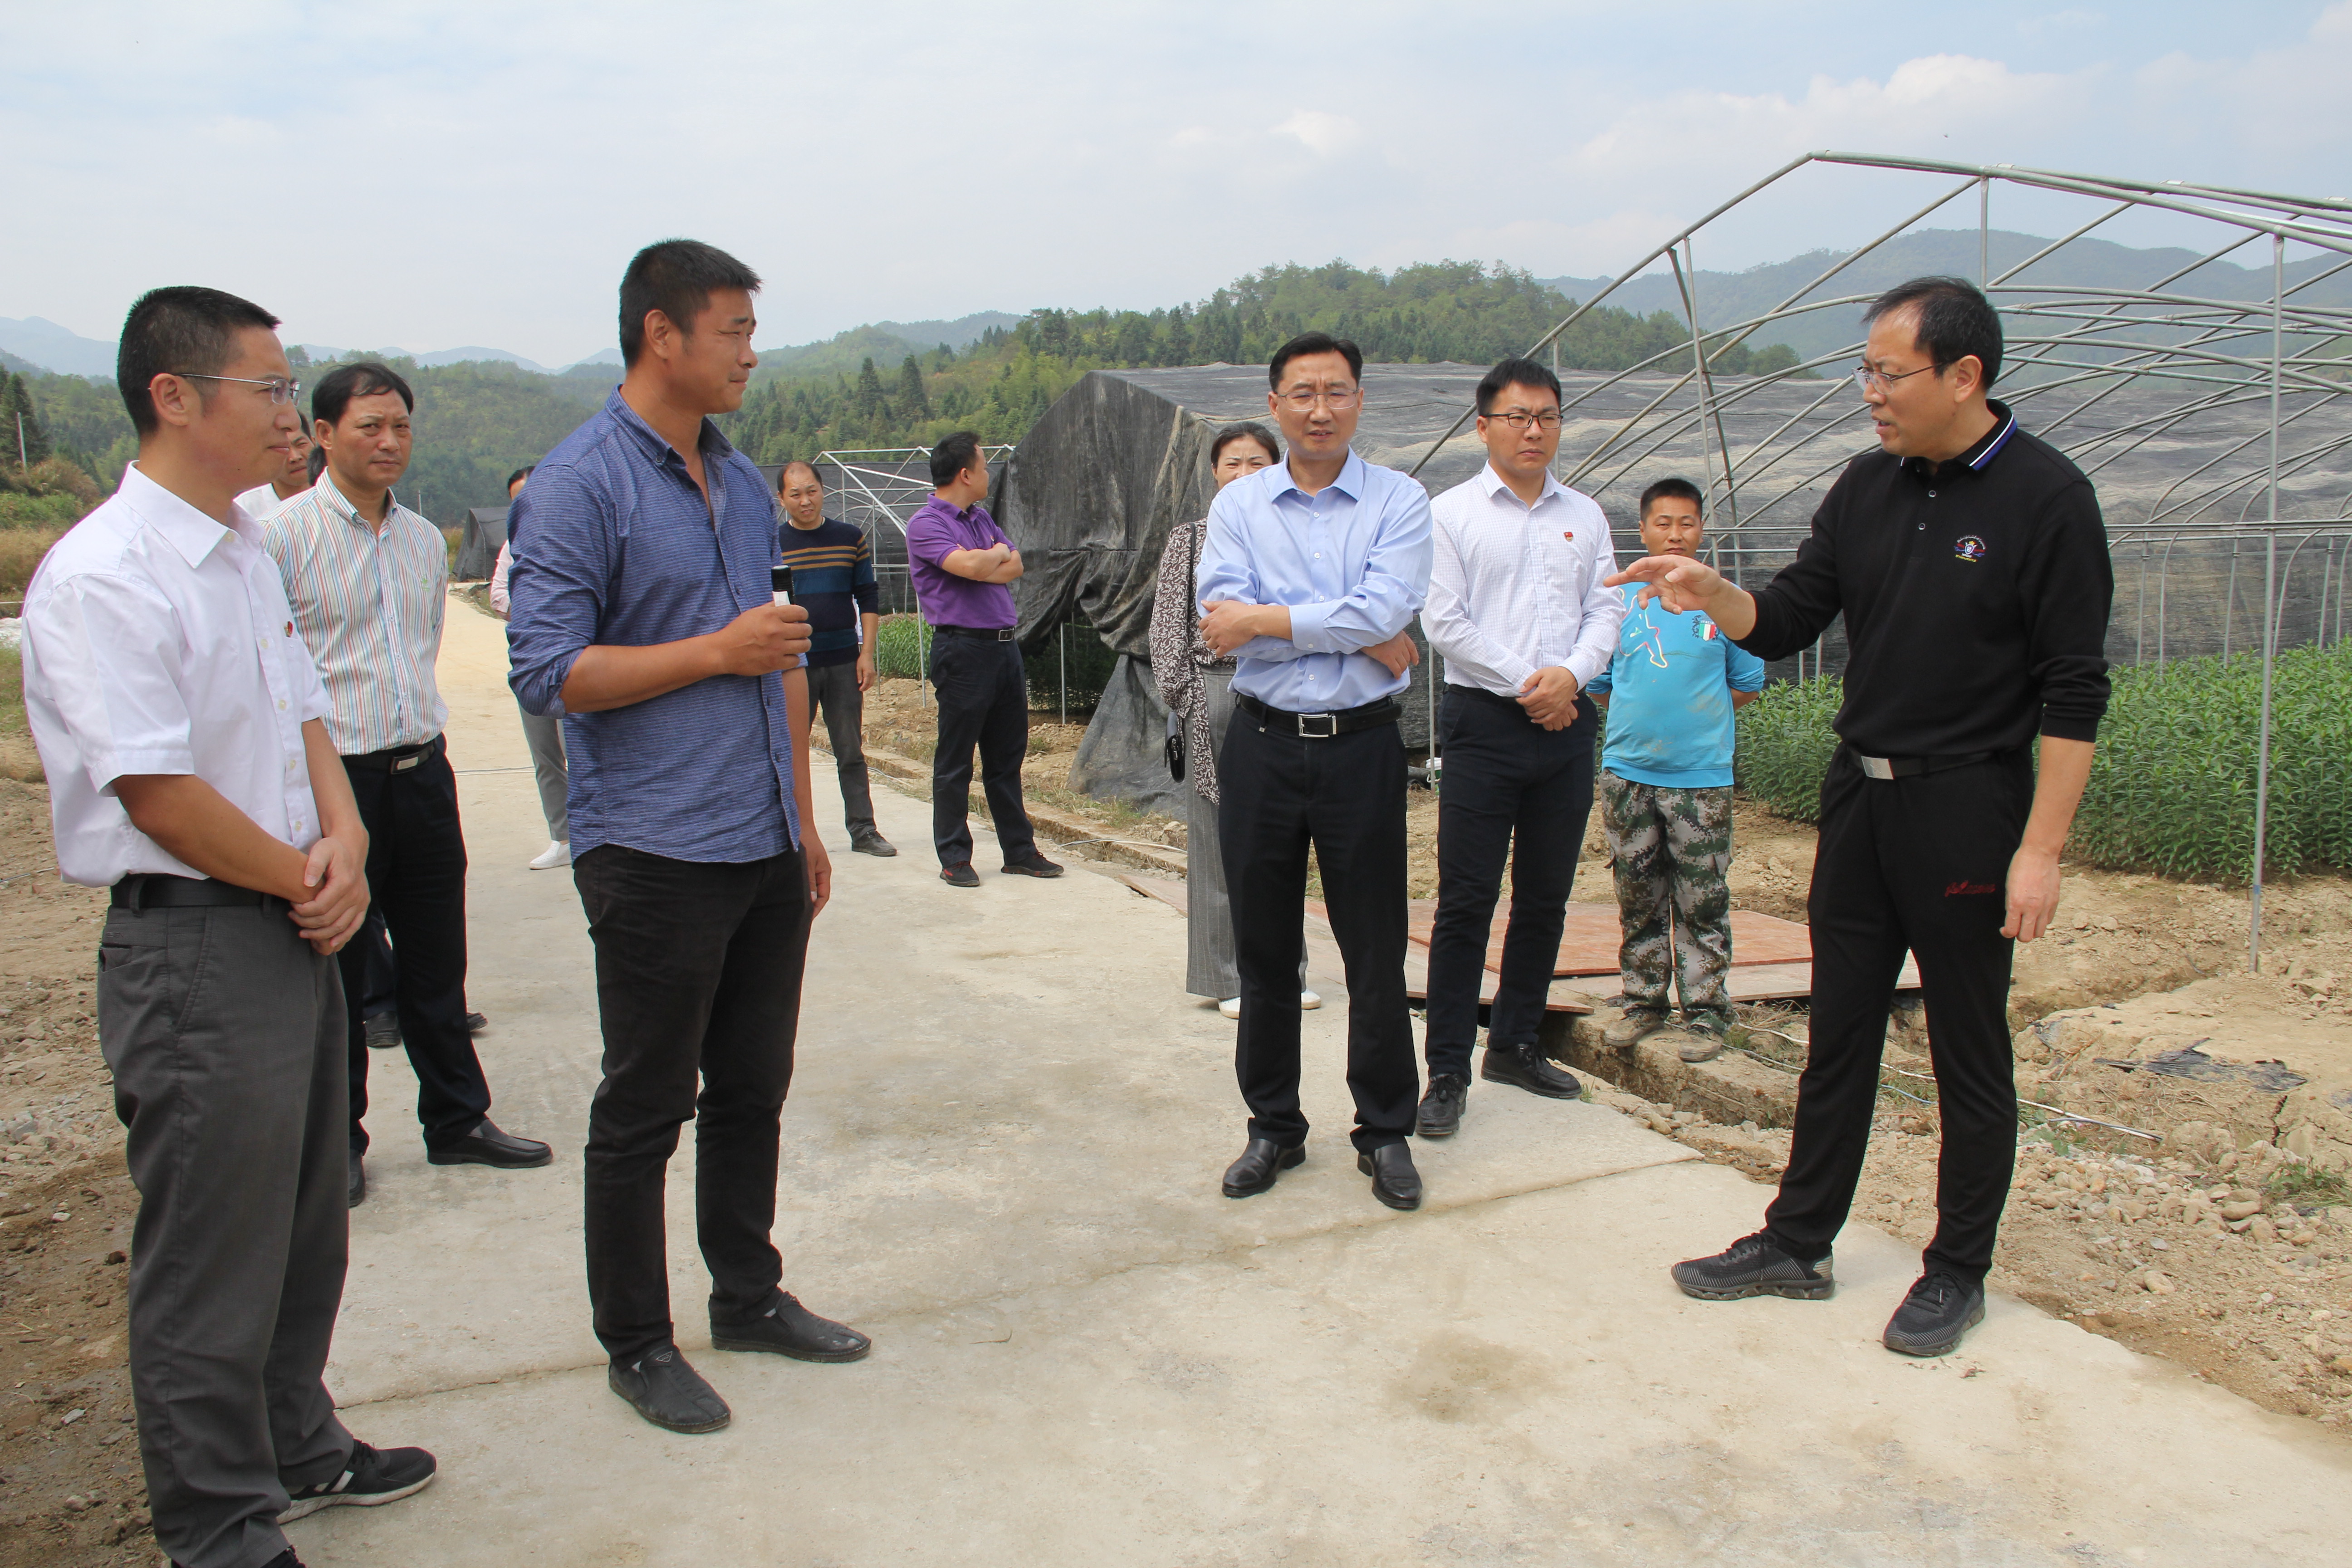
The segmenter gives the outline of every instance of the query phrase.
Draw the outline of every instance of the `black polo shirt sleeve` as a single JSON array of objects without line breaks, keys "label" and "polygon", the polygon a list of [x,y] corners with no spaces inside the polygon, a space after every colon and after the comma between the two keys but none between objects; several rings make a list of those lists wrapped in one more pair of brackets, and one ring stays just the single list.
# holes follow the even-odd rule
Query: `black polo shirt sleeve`
[{"label": "black polo shirt sleeve", "polygon": [[1837,519],[1842,516],[1851,489],[1851,470],[1841,475],[1815,514],[1810,535],[1801,545],[1791,564],[1779,572],[1763,589],[1752,595],[1758,617],[1748,637],[1734,639],[1738,646],[1768,661],[1787,658],[1815,643],[1843,609],[1837,544]]},{"label": "black polo shirt sleeve", "polygon": [[2049,497],[2031,528],[2018,583],[2028,642],[2028,670],[2041,700],[2039,734],[2057,739],[2095,742],[2111,692],[2104,647],[2113,597],[2112,564],[2099,507],[2091,482],[2080,477]]}]

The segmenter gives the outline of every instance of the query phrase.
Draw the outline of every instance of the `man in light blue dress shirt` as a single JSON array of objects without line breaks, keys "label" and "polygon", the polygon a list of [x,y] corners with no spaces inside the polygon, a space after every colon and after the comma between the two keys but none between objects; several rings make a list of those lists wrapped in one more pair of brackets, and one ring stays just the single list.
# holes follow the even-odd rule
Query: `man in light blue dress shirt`
[{"label": "man in light blue dress shirt", "polygon": [[1237,1199],[1263,1192],[1304,1159],[1307,1122],[1299,1104],[1300,965],[1307,850],[1313,846],[1349,989],[1348,1081],[1357,1110],[1352,1140],[1379,1201],[1402,1210],[1418,1207],[1423,1191],[1408,1149],[1419,1085],[1405,989],[1405,757],[1397,722],[1414,651],[1406,630],[1424,601],[1433,555],[1427,493],[1409,476],[1365,462],[1349,449],[1360,409],[1361,355],[1353,343],[1310,332],[1287,342],[1271,361],[1269,403],[1290,452],[1286,460],[1226,485],[1213,502],[1197,577],[1203,639],[1217,655],[1236,657],[1235,712],[1219,767],[1221,840],[1234,911],[1241,998],[1235,1070],[1250,1115],[1246,1149],[1224,1173],[1223,1193]]}]

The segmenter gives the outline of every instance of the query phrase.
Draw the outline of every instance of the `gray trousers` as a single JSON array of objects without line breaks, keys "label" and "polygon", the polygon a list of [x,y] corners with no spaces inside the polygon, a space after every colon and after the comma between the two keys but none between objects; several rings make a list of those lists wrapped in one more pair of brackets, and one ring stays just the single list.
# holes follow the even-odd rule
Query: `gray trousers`
[{"label": "gray trousers", "polygon": [[567,763],[561,716],[539,715],[519,708],[522,726],[533,766],[537,786],[551,841],[569,842]]},{"label": "gray trousers", "polygon": [[131,1248],[128,1329],[131,1380],[151,1512],[158,1542],[183,1568],[257,1568],[289,1548],[274,1517],[288,1506],[289,1490],[335,1478],[354,1447],[322,1380],[346,1270],[348,1116],[345,1015],[337,963],[300,941],[278,899],[255,908],[110,910],[100,952],[99,1026],[140,1205]]},{"label": "gray trousers", "polygon": [[868,770],[862,751],[862,694],[857,688],[855,660],[806,669],[812,710],[821,711],[828,742],[834,753],[844,802],[845,825],[854,839],[876,833]]},{"label": "gray trousers", "polygon": [[[1239,995],[1241,988],[1233,921],[1217,823],[1219,807],[1189,785],[1203,767],[1213,770],[1235,709],[1230,689],[1233,671],[1208,668],[1202,670],[1213,752],[1211,758],[1187,758],[1187,918],[1188,932],[1187,994],[1223,1000]],[[1300,973],[1303,990],[1307,965],[1302,957]]]}]

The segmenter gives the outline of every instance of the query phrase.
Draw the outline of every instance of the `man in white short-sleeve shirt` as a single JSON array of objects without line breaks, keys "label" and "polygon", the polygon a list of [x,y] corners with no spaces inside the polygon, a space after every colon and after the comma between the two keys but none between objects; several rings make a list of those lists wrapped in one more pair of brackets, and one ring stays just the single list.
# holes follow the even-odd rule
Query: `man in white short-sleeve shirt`
[{"label": "man in white short-sleeve shirt", "polygon": [[346,1267],[344,1018],[335,953],[364,920],[366,835],[324,722],[329,702],[254,520],[233,499],[281,465],[299,393],[267,311],[216,289],[168,287],[141,298],[122,329],[117,376],[141,446],[118,490],[51,550],[27,590],[22,660],[28,721],[50,782],[56,851],[67,879],[113,889],[100,951],[99,1030],[142,1205],[132,1238],[129,1308],[132,1389],[155,1536],[178,1568],[286,1568],[297,1562],[278,1525],[331,1503],[387,1501],[426,1485],[436,1464],[422,1449],[377,1450],[352,1437],[321,1381]]}]

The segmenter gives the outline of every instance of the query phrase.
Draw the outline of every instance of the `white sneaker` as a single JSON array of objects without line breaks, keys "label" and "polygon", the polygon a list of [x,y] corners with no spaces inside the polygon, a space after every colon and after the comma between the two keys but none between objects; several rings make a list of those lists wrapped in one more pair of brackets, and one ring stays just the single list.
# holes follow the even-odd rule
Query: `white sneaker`
[{"label": "white sneaker", "polygon": [[1314,1010],[1322,1006],[1322,999],[1318,994],[1309,990],[1302,990],[1300,1003],[1302,1010]]},{"label": "white sneaker", "polygon": [[529,862],[529,868],[534,870],[558,868],[570,865],[572,858],[568,841],[551,841],[545,851]]}]

